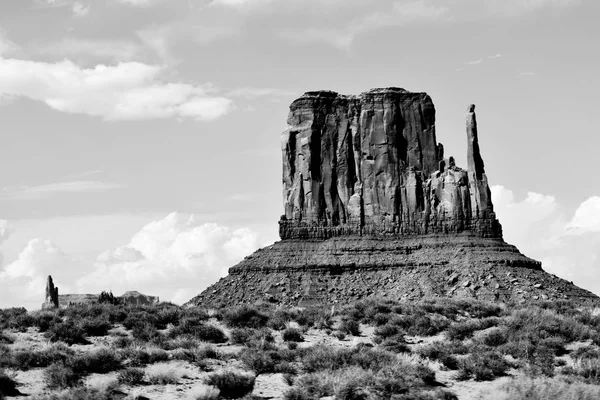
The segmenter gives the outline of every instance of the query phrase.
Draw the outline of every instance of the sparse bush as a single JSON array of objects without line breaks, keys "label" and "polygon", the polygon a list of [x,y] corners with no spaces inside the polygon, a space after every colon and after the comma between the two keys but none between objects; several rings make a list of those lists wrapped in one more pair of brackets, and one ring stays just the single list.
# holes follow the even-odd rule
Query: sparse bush
[{"label": "sparse bush", "polygon": [[0,309],[0,331],[6,329],[14,329],[20,331],[25,331],[29,327],[33,325],[33,318],[30,316],[25,308],[9,308],[5,309]]},{"label": "sparse bush", "polygon": [[202,341],[213,343],[223,343],[229,341],[223,330],[215,326],[199,322],[193,319],[184,319],[180,325],[172,329],[168,334],[172,337],[177,337],[181,335],[190,335]]},{"label": "sparse bush", "polygon": [[446,332],[446,335],[449,340],[463,340],[472,336],[475,331],[483,330],[497,325],[500,321],[499,319],[494,317],[493,317],[483,319],[479,320],[469,320],[461,322],[453,323],[451,324]]},{"label": "sparse bush", "polygon": [[70,321],[65,321],[67,322],[56,323],[49,328],[45,335],[51,342],[55,342],[60,341],[65,343],[69,345],[76,344],[89,344],[89,341],[84,337],[84,333],[83,329],[79,326]]},{"label": "sparse bush", "polygon": [[137,340],[141,342],[148,342],[155,341],[162,336],[158,331],[155,326],[150,323],[140,323],[134,325],[131,332],[133,337]]},{"label": "sparse bush", "polygon": [[407,344],[403,336],[404,335],[395,335],[386,339],[380,344],[381,348],[394,353],[410,353],[410,349]]},{"label": "sparse bush", "polygon": [[223,320],[228,327],[233,328],[242,328],[244,327],[257,329],[263,327],[267,324],[269,317],[255,308],[247,305],[243,305],[229,310],[226,310],[223,315]]},{"label": "sparse bush", "polygon": [[546,400],[550,399],[571,400],[596,400],[600,398],[600,386],[585,384],[577,382],[567,382],[562,380],[552,379],[541,379],[519,378],[511,381],[500,388],[498,400]]},{"label": "sparse bush", "polygon": [[504,344],[508,341],[508,337],[504,329],[498,328],[493,328],[483,336],[482,342],[488,346],[496,347]]},{"label": "sparse bush", "polygon": [[242,345],[247,344],[255,332],[255,330],[251,328],[232,328],[230,335],[232,344],[238,344]]},{"label": "sparse bush", "polygon": [[37,327],[40,332],[46,332],[54,326],[54,325],[59,324],[63,321],[56,313],[55,311],[39,311],[31,314],[31,325]]},{"label": "sparse bush", "polygon": [[344,333],[349,334],[353,336],[360,336],[361,334],[360,325],[358,321],[353,319],[346,319],[342,320],[340,325],[339,330]]},{"label": "sparse bush", "polygon": [[301,331],[295,328],[293,328],[289,327],[284,330],[282,334],[282,337],[285,342],[303,342],[304,338]]},{"label": "sparse bush", "polygon": [[241,373],[230,371],[224,371],[222,372],[210,374],[206,379],[206,383],[219,389],[221,397],[228,399],[235,399],[243,397],[253,390],[255,382],[255,377],[246,373]]},{"label": "sparse bush", "polygon": [[120,358],[111,350],[104,348],[100,348],[100,349],[78,355],[73,361],[73,368],[82,373],[96,373],[103,374],[118,370],[122,368],[122,364]]},{"label": "sparse bush", "polygon": [[106,319],[101,317],[97,318],[86,318],[81,322],[81,326],[86,336],[104,336],[108,335],[108,331],[112,328],[112,324]]},{"label": "sparse bush", "polygon": [[99,296],[97,303],[102,304],[119,305],[123,303],[122,299],[113,295],[112,291],[106,292],[107,291],[102,291]]},{"label": "sparse bush", "polygon": [[72,387],[80,384],[82,376],[81,373],[75,370],[70,366],[68,366],[63,363],[56,363],[51,365],[44,370],[44,379],[46,384],[49,389],[63,389]]},{"label": "sparse bush", "polygon": [[0,344],[11,344],[15,341],[12,338],[2,332],[0,332]]},{"label": "sparse bush", "polygon": [[284,393],[284,400],[313,400],[314,398],[308,394],[308,392],[302,388],[294,387],[292,387]]},{"label": "sparse bush", "polygon": [[457,378],[462,380],[471,378],[471,377],[478,381],[483,381],[492,380],[497,377],[505,375],[507,370],[512,366],[502,357],[502,355],[494,351],[490,351],[473,349],[471,353],[466,358],[459,360],[459,373]]},{"label": "sparse bush", "polygon": [[132,386],[138,386],[142,384],[144,380],[145,373],[142,369],[130,367],[120,372],[118,378],[119,383]]},{"label": "sparse bush", "polygon": [[160,385],[175,384],[179,382],[179,380],[185,376],[185,370],[180,366],[174,364],[164,363],[160,363],[149,366],[146,371],[146,374],[150,383],[156,385]]}]

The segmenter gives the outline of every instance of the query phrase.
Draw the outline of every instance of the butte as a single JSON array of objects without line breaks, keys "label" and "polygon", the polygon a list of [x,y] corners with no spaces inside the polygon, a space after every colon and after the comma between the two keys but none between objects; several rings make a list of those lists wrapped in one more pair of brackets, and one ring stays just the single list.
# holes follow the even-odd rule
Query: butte
[{"label": "butte", "polygon": [[281,136],[284,214],[279,222],[280,241],[257,251],[229,269],[229,273],[187,304],[220,306],[266,302],[287,305],[344,304],[371,297],[399,300],[415,300],[425,297],[456,297],[519,303],[538,300],[570,299],[580,303],[598,300],[597,296],[543,270],[541,263],[525,256],[514,246],[503,241],[502,228],[495,214],[479,144],[475,105],[469,106],[466,120],[467,170],[459,168],[452,157],[445,158],[442,144],[436,141],[435,106],[427,93],[414,93],[399,88],[372,89],[358,96],[348,96],[329,91],[308,92],[291,104],[288,119],[289,128]]}]

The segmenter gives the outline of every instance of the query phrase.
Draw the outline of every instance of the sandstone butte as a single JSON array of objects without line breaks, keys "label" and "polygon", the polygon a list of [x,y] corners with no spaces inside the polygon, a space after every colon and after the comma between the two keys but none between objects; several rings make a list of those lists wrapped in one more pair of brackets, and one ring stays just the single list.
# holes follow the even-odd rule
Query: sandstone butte
[{"label": "sandstone butte", "polygon": [[468,106],[466,122],[467,170],[457,167],[452,157],[445,158],[443,145],[437,142],[434,105],[427,93],[413,93],[399,88],[371,89],[358,96],[348,96],[329,91],[307,92],[291,104],[288,119],[289,128],[281,136],[284,214],[279,222],[280,241],[257,251],[229,269],[229,274],[186,304],[216,306],[268,302],[285,305],[342,304],[371,297],[405,300],[448,296],[496,301],[521,302],[540,300],[569,299],[579,302],[597,301],[597,296],[543,270],[540,263],[521,254],[517,248],[503,241],[502,228],[495,214],[479,144],[475,105]]}]

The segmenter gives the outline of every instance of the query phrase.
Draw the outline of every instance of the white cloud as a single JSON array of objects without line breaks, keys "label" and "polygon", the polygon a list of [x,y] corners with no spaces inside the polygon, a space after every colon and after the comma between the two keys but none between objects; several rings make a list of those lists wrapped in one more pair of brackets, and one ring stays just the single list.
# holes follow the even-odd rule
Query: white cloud
[{"label": "white cloud", "polygon": [[503,56],[500,54],[495,54],[497,55],[488,56],[489,59],[495,59],[500,58]]},{"label": "white cloud", "polygon": [[[0,303],[2,307],[13,306],[25,307],[31,309],[40,307],[44,299],[46,279],[48,275],[60,273],[63,283],[73,279],[73,274],[82,267],[74,260],[69,257],[55,245],[49,241],[37,238],[30,241],[15,261],[0,269],[0,285],[3,289],[0,293]],[[62,286],[60,292],[69,291],[68,287]]]},{"label": "white cloud", "polygon": [[180,117],[189,117],[201,120],[212,120],[230,112],[233,103],[227,98],[209,95],[210,86],[179,83],[163,83],[160,79],[163,68],[136,62],[125,62],[110,66],[98,65],[93,68],[82,68],[68,60],[56,63],[50,63],[0,58],[0,95],[10,95],[27,97],[44,103],[58,111],[101,117],[107,120],[126,120]]},{"label": "white cloud", "polygon": [[77,17],[83,17],[88,15],[90,11],[91,7],[90,5],[86,5],[80,2],[77,1],[73,3],[72,10],[74,16]]},{"label": "white cloud", "polygon": [[565,217],[565,211],[553,196],[529,192],[524,200],[516,200],[513,192],[501,186],[492,186],[492,198],[497,215],[503,227],[504,237],[507,242],[514,244],[527,256],[540,260],[544,269],[600,295],[600,279],[598,273],[600,269],[600,225],[597,216],[600,197],[592,197],[581,204],[571,219]]},{"label": "white cloud", "polygon": [[0,199],[38,199],[58,194],[73,193],[92,193],[124,188],[122,184],[93,181],[69,181],[36,186],[24,187],[13,189],[6,189],[0,193]]},{"label": "white cloud", "polygon": [[571,221],[566,226],[568,233],[578,235],[593,232],[600,233],[600,196],[595,196],[588,199],[581,204],[576,211]]},{"label": "white cloud", "polygon": [[78,286],[82,291],[93,292],[110,289],[117,294],[129,290],[137,290],[151,294],[159,295],[161,299],[180,302],[189,299],[227,273],[228,268],[259,247],[259,235],[248,229],[232,229],[212,223],[199,224],[192,215],[173,213],[163,219],[151,222],[134,235],[128,244],[103,253],[97,258],[94,272],[78,280]]}]

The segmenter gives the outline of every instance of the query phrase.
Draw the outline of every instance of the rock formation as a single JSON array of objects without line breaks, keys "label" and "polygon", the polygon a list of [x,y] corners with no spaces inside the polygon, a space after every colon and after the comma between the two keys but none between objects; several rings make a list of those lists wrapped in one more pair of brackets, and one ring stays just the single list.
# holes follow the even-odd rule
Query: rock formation
[{"label": "rock formation", "polygon": [[[51,276],[48,276],[46,288],[46,295],[44,303],[42,305],[42,309],[64,308],[77,305],[94,304],[98,302],[100,295],[98,294],[58,294],[58,287],[55,287]],[[153,296],[145,295],[136,291],[128,291],[116,298],[121,299],[124,305],[148,305],[159,304],[159,296]]]},{"label": "rock formation", "polygon": [[58,287],[55,287],[51,276],[48,276],[47,281],[45,293],[45,300],[42,305],[42,309],[51,309],[59,307],[59,300]]},{"label": "rock formation", "polygon": [[475,105],[469,106],[466,123],[468,162],[467,171],[457,167],[452,157],[444,158],[444,146],[436,141],[435,108],[427,93],[413,93],[397,88],[374,89],[357,96],[347,96],[328,91],[308,92],[291,104],[288,119],[289,128],[282,134],[284,214],[279,223],[280,241],[251,255],[229,270],[229,276],[220,280],[188,304],[220,305],[265,301],[283,304],[301,304],[346,302],[372,296],[406,299],[415,299],[425,296],[458,296],[491,300],[520,301],[540,299],[573,298],[583,301],[596,298],[593,294],[544,272],[540,263],[521,254],[517,248],[504,242],[501,226],[495,215],[479,145]]},{"label": "rock formation", "polygon": [[151,305],[159,303],[159,297],[155,296],[150,296],[142,294],[136,291],[127,291],[120,297],[125,305]]}]

